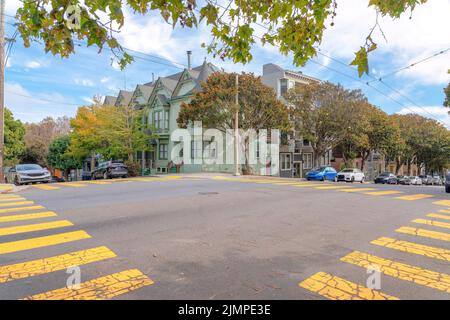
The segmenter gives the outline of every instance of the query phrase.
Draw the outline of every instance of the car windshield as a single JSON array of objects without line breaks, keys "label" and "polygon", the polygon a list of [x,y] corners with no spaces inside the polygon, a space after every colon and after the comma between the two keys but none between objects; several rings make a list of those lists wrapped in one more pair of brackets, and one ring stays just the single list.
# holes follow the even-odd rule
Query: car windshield
[{"label": "car windshield", "polygon": [[312,170],[313,171],[320,171],[318,172],[323,171],[327,168],[327,167],[317,167]]},{"label": "car windshield", "polygon": [[355,170],[351,169],[345,169],[341,171],[344,173],[351,173]]},{"label": "car windshield", "polygon": [[18,165],[16,166],[16,170],[20,171],[37,170],[42,170],[44,169],[40,166],[36,164],[25,164],[21,165]]}]

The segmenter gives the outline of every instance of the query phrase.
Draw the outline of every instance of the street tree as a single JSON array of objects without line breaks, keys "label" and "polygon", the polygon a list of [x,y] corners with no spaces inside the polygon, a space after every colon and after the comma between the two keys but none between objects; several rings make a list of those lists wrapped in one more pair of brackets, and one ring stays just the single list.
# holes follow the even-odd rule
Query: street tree
[{"label": "street tree", "polygon": [[70,154],[69,149],[71,140],[69,135],[60,135],[53,140],[50,144],[47,156],[47,161],[48,165],[54,168],[62,171],[66,180],[68,180],[68,174],[71,169],[76,169],[81,168],[81,161]]},{"label": "street tree", "polygon": [[[43,41],[46,51],[66,57],[73,53],[81,40],[88,46],[96,45],[100,51],[104,48],[110,48],[122,68],[134,59],[119,43],[116,36],[125,23],[124,9],[127,5],[137,14],[144,14],[157,11],[164,20],[174,26],[179,25],[184,28],[197,27],[202,20],[210,31],[212,38],[205,46],[209,52],[222,58],[229,58],[235,62],[248,63],[252,58],[252,47],[259,43],[277,46],[282,54],[292,53],[294,65],[302,65],[317,54],[318,46],[322,41],[324,30],[333,27],[338,5],[344,0],[300,1],[294,0],[250,1],[232,0],[225,6],[216,1],[174,0],[128,0],[124,1],[114,0],[109,1],[101,0],[80,1],[76,0],[38,0],[34,1],[23,1],[16,14],[18,30],[27,48],[33,40]],[[394,19],[399,18],[403,13],[414,10],[417,5],[424,3],[428,0],[365,0],[374,10],[374,25],[359,48],[355,48],[355,59],[350,63],[357,66],[359,74],[368,73],[368,54],[378,47],[373,39],[373,34],[380,27],[375,15],[388,16]]]},{"label": "street tree", "polygon": [[[216,72],[210,76],[206,82],[202,83],[202,89],[196,94],[189,104],[183,103],[181,107],[177,121],[180,127],[187,127],[195,121],[201,121],[203,126],[207,128],[215,128],[225,133],[227,129],[234,129],[234,118],[237,107],[235,101],[236,92],[237,88],[235,83],[236,73],[230,73]],[[290,129],[290,125],[286,106],[278,100],[273,89],[266,86],[262,83],[260,78],[250,73],[241,73],[239,77],[238,102],[239,108],[238,110],[239,128],[245,131],[254,129],[256,131],[263,129],[278,129],[282,131],[286,131]],[[245,159],[244,173],[248,173],[252,170],[249,165],[249,137],[246,135],[243,142]]]},{"label": "street tree", "polygon": [[[319,160],[327,151],[336,147],[350,137],[353,139],[361,138],[357,135],[362,126],[358,118],[358,107],[362,104],[367,104],[367,100],[360,90],[347,90],[340,85],[335,85],[328,82],[322,83],[313,83],[306,85],[297,86],[289,90],[284,97],[290,109],[290,115],[295,131],[305,139],[310,140],[314,153],[314,162],[317,167]],[[357,152],[356,149],[351,152]]]},{"label": "street tree", "polygon": [[4,113],[5,128],[4,135],[4,163],[7,167],[18,163],[21,156],[25,150],[24,136],[25,134],[25,127],[23,123],[19,120],[15,119],[11,111],[7,108],[5,108]]}]

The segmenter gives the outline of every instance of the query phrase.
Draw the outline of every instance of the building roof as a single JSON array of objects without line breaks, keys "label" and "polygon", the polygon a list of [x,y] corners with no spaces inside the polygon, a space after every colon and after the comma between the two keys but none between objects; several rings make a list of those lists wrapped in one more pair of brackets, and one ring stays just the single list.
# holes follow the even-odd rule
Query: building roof
[{"label": "building roof", "polygon": [[133,92],[122,90],[120,90],[116,101],[116,105],[125,106],[129,104],[132,98],[133,94]]},{"label": "building roof", "polygon": [[107,105],[113,106],[114,105],[115,105],[117,98],[118,97],[112,96],[105,96],[104,103],[102,104]]}]

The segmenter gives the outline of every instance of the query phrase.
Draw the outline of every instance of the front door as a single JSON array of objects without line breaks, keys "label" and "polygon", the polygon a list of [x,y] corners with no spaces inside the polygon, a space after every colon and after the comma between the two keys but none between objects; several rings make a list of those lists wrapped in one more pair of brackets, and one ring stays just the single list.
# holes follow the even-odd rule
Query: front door
[{"label": "front door", "polygon": [[301,162],[296,162],[298,163],[294,163],[294,178],[302,178],[302,167]]}]

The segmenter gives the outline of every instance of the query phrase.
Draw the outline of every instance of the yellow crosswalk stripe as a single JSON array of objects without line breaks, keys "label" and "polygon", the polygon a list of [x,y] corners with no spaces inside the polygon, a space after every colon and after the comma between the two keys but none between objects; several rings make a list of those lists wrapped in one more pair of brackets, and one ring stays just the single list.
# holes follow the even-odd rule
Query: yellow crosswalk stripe
[{"label": "yellow crosswalk stripe", "polygon": [[0,223],[3,222],[8,222],[26,220],[42,218],[51,217],[57,216],[56,212],[48,211],[47,212],[43,212],[26,214],[17,215],[5,216],[0,216]]},{"label": "yellow crosswalk stripe", "polygon": [[398,199],[412,201],[417,200],[430,198],[434,197],[433,195],[423,194],[416,194],[414,195],[408,195],[404,196],[396,197]]},{"label": "yellow crosswalk stripe", "polygon": [[86,183],[93,184],[102,185],[111,184],[110,182],[102,181],[91,181],[87,182],[83,182]]},{"label": "yellow crosswalk stripe", "polygon": [[345,186],[317,186],[314,188],[321,190],[325,190],[342,189],[349,188],[351,187]]},{"label": "yellow crosswalk stripe", "polygon": [[271,184],[275,185],[288,185],[286,186],[298,184],[300,182],[278,182],[274,183]]},{"label": "yellow crosswalk stripe", "polygon": [[450,229],[450,223],[437,221],[424,219],[414,219],[416,220],[411,221],[415,223],[427,225],[439,227],[446,228]]},{"label": "yellow crosswalk stripe", "polygon": [[0,194],[0,199],[7,198],[12,198],[17,197],[15,198],[23,197],[20,195],[12,194],[6,193],[8,194]]},{"label": "yellow crosswalk stripe", "polygon": [[59,220],[61,221],[56,221],[41,223],[26,225],[17,226],[0,228],[0,236],[10,235],[14,234],[30,232],[37,231],[52,229],[63,227],[72,226],[74,224],[67,220]]},{"label": "yellow crosswalk stripe", "polygon": [[4,207],[18,205],[25,205],[32,204],[35,202],[31,201],[21,201],[17,202],[14,202],[0,203],[0,207]]},{"label": "yellow crosswalk stripe", "polygon": [[450,213],[450,210],[446,210],[442,209],[443,210],[439,210],[439,212],[446,213]]},{"label": "yellow crosswalk stripe", "polygon": [[119,295],[125,294],[145,286],[151,285],[154,283],[152,280],[137,269],[128,270],[102,277],[81,283],[79,289],[63,288],[50,291],[30,296],[23,299],[24,300],[98,300],[109,299]]},{"label": "yellow crosswalk stripe", "polygon": [[45,209],[45,207],[40,205],[35,205],[37,206],[18,207],[14,208],[8,208],[0,209],[0,213],[8,213],[12,212],[21,211],[34,210]]},{"label": "yellow crosswalk stripe", "polygon": [[22,200],[26,200],[25,198],[21,197],[9,197],[7,198],[0,198],[0,202],[6,202],[15,201]]},{"label": "yellow crosswalk stripe", "polygon": [[450,207],[450,200],[443,200],[439,201],[433,202],[433,204],[438,205]]},{"label": "yellow crosswalk stripe", "polygon": [[309,187],[324,186],[323,184],[313,183],[301,183],[293,185],[294,187],[298,187],[300,188],[305,187]]},{"label": "yellow crosswalk stripe", "polygon": [[390,190],[392,191],[382,191],[368,192],[364,194],[375,196],[389,195],[396,194],[400,194],[404,192],[398,191]]},{"label": "yellow crosswalk stripe", "polygon": [[0,243],[0,254],[4,254],[27,250],[60,244],[78,240],[91,238],[91,236],[84,231],[80,230],[81,231],[76,231],[41,237],[22,240],[12,242]]},{"label": "yellow crosswalk stripe", "polygon": [[363,252],[355,251],[341,258],[341,261],[345,262],[365,268],[375,265],[379,267],[379,271],[386,275],[425,286],[445,292],[450,293],[450,275],[433,271],[410,265],[375,256]]},{"label": "yellow crosswalk stripe", "polygon": [[405,241],[395,239],[386,237],[382,237],[372,241],[372,244],[381,246],[396,250],[420,255],[428,257],[446,261],[450,261],[450,250],[442,248],[433,247]]},{"label": "yellow crosswalk stripe", "polygon": [[383,293],[357,284],[324,272],[319,272],[299,283],[299,286],[310,291],[332,300],[399,300],[398,298]]},{"label": "yellow crosswalk stripe", "polygon": [[394,231],[401,233],[418,236],[428,238],[446,241],[450,241],[450,234],[446,233],[433,231],[424,229],[409,227],[401,227]]},{"label": "yellow crosswalk stripe", "polygon": [[436,218],[444,219],[449,220],[450,220],[450,215],[438,214],[431,213],[426,215],[429,217]]},{"label": "yellow crosswalk stripe", "polygon": [[76,187],[87,187],[87,185],[80,183],[62,183],[58,185],[61,186]]},{"label": "yellow crosswalk stripe", "polygon": [[372,188],[348,188],[344,189],[341,189],[337,191],[344,192],[361,192],[377,190],[378,189]]},{"label": "yellow crosswalk stripe", "polygon": [[116,257],[116,254],[104,246],[73,252],[66,254],[30,261],[10,265],[0,266],[0,283],[3,283],[19,279],[21,279],[39,275],[66,269],[72,266],[79,266]]},{"label": "yellow crosswalk stripe", "polygon": [[44,190],[53,190],[60,189],[59,187],[46,185],[35,185],[32,187]]}]

